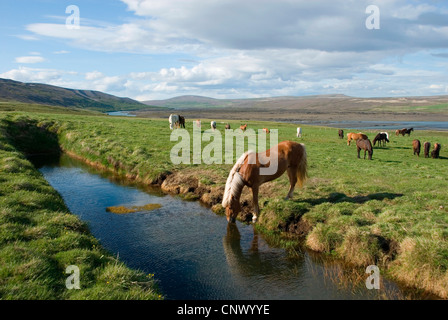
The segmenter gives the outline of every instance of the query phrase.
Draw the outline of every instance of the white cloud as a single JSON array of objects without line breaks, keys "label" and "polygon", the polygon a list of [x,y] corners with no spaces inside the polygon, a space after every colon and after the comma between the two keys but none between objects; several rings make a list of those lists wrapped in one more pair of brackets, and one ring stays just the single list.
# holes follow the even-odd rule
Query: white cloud
[{"label": "white cloud", "polygon": [[15,60],[16,63],[28,64],[32,64],[44,62],[45,60],[43,57],[34,55],[36,56],[28,56],[16,57]]},{"label": "white cloud", "polygon": [[[199,94],[223,97],[290,95],[317,93],[338,93],[375,95],[381,92],[394,94],[405,91],[412,94],[419,91],[411,88],[420,85],[432,92],[446,89],[443,72],[428,72],[429,68],[404,65],[398,60],[415,52],[448,48],[448,21],[448,12],[437,7],[435,3],[409,0],[374,0],[381,12],[381,30],[367,30],[365,26],[366,8],[372,0],[320,1],[260,0],[256,2],[235,0],[217,1],[189,0],[121,0],[135,16],[120,25],[82,19],[80,30],[68,30],[60,17],[56,23],[37,23],[27,25],[26,29],[36,38],[46,37],[66,40],[69,46],[95,51],[115,53],[135,53],[149,55],[175,54],[178,60],[152,69],[113,75],[103,70],[84,73],[69,81],[83,87],[134,97],[158,98],[181,94]],[[49,70],[14,69],[10,71],[14,76],[29,79],[48,77],[52,83],[61,82],[69,74],[59,74],[60,79]],[[434,81],[440,81],[440,89],[423,83],[432,76]],[[40,57],[19,57],[37,63]],[[187,58],[189,62],[178,64],[182,58]]]}]

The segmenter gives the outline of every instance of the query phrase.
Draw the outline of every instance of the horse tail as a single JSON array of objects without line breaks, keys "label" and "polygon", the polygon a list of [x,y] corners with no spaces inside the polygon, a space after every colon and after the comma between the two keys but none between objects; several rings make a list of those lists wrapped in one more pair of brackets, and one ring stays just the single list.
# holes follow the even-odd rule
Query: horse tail
[{"label": "horse tail", "polygon": [[222,202],[222,206],[225,207],[229,206],[233,195],[234,197],[238,191],[239,193],[244,185],[244,181],[238,171],[241,167],[248,156],[252,151],[248,151],[241,155],[240,157],[236,162],[231,170],[227,179],[224,193]]},{"label": "horse tail", "polygon": [[301,188],[302,187],[306,181],[308,176],[307,167],[307,155],[306,148],[304,144],[300,144],[301,148],[300,147],[301,151],[299,154],[300,159],[297,168],[297,182]]}]

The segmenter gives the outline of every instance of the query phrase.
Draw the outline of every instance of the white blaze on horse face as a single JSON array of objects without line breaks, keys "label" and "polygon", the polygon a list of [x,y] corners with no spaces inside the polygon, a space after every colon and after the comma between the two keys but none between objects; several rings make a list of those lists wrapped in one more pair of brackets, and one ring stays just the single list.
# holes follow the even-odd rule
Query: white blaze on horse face
[{"label": "white blaze on horse face", "polygon": [[[265,165],[269,164],[269,167],[261,166],[260,169],[260,175],[273,175],[277,173],[278,167],[278,129],[272,129],[270,132],[270,146],[272,146],[270,150],[270,157],[259,157],[259,161],[261,165]],[[258,143],[259,149],[264,138],[264,148],[266,148],[266,133],[259,133],[258,139]]]}]

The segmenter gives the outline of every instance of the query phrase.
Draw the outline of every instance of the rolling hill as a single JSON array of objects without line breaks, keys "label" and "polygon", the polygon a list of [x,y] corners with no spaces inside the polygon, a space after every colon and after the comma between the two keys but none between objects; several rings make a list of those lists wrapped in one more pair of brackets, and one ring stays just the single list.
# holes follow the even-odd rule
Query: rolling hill
[{"label": "rolling hill", "polygon": [[0,102],[15,102],[53,106],[82,109],[104,112],[140,110],[143,109],[152,109],[147,105],[129,98],[123,98],[104,93],[98,91],[69,89],[50,85],[34,83],[24,83],[7,79],[0,79]]}]

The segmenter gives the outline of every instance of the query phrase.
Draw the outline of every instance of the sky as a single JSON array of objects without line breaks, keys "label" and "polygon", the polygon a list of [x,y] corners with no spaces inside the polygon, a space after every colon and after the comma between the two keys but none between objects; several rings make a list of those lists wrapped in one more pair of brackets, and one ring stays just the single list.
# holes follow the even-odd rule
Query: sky
[{"label": "sky", "polygon": [[248,98],[326,94],[344,94],[357,97],[386,97],[448,95],[448,1],[440,0],[305,0],[8,0],[0,0],[0,77],[25,82],[37,82],[70,88],[96,90],[141,101],[170,98],[183,95],[198,95],[216,98]]}]

